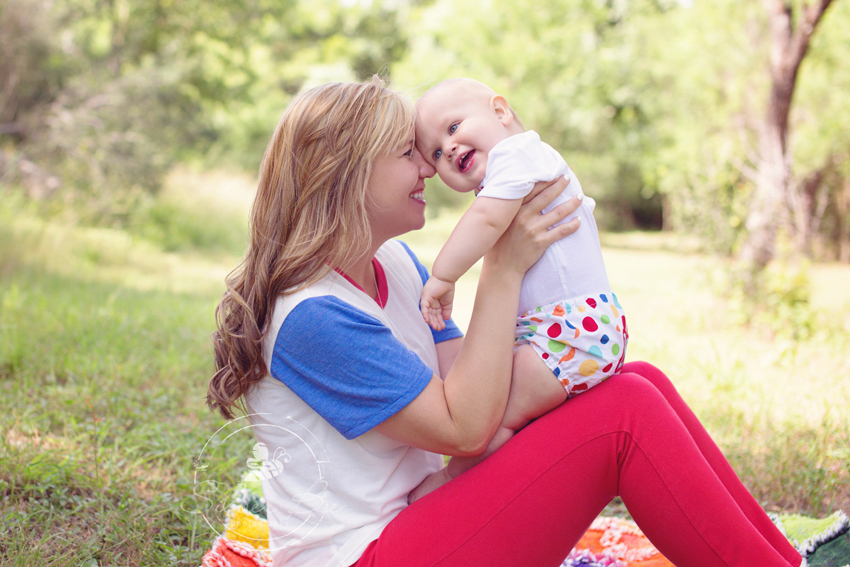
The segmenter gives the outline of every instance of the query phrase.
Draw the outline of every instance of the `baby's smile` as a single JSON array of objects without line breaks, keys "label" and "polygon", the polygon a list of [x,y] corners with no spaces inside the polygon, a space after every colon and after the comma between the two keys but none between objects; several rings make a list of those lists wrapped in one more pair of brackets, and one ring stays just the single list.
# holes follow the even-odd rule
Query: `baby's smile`
[{"label": "baby's smile", "polygon": [[458,169],[462,174],[469,170],[472,166],[475,160],[476,150],[470,150],[465,153],[458,156],[456,163]]}]

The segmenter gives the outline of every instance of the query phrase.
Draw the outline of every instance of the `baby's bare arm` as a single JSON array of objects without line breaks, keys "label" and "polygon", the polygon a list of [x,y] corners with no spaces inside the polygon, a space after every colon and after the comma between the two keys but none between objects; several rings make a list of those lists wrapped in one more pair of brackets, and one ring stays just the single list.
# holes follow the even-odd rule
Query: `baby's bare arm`
[{"label": "baby's bare arm", "polygon": [[433,264],[432,275],[446,282],[454,282],[474,265],[498,240],[514,219],[522,203],[522,199],[510,200],[480,197],[475,201],[461,218]]}]

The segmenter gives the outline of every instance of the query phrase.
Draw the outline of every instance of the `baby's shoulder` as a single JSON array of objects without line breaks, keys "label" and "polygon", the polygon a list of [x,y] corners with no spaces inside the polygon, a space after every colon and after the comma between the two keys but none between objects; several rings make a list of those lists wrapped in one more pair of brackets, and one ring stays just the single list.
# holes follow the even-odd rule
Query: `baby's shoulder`
[{"label": "baby's shoulder", "polygon": [[533,129],[523,133],[512,136],[502,141],[491,150],[488,159],[488,175],[492,169],[494,174],[519,174],[535,176],[535,172],[545,175],[551,175],[550,179],[562,174],[566,171],[567,165],[560,153],[540,139],[539,135]]}]

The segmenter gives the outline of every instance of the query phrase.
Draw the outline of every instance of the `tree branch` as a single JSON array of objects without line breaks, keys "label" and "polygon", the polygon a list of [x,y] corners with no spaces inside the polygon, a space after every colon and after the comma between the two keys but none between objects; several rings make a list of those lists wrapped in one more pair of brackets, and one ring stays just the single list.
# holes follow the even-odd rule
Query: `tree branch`
[{"label": "tree branch", "polygon": [[27,131],[25,127],[22,123],[16,122],[11,122],[9,123],[0,123],[0,134],[13,134],[24,135]]},{"label": "tree branch", "polygon": [[786,0],[763,0],[768,11],[772,38],[771,67],[773,78],[769,113],[774,126],[778,128],[778,134],[782,142],[782,152],[786,150],[785,145],[789,114],[799,68],[806,54],[813,33],[832,0],[819,0],[812,6],[804,4],[801,9],[800,23],[792,31],[791,16],[791,4]]},{"label": "tree branch", "polygon": [[798,68],[804,57],[809,45],[811,37],[815,29],[832,0],[819,0],[816,4],[809,6],[804,3],[801,10],[802,14],[801,21],[794,31],[789,43],[786,49],[786,53],[783,59],[789,67],[785,72],[791,72],[795,77]]},{"label": "tree branch", "polygon": [[729,158],[729,162],[746,178],[754,184],[758,184],[758,171],[748,165],[739,158],[733,154]]}]

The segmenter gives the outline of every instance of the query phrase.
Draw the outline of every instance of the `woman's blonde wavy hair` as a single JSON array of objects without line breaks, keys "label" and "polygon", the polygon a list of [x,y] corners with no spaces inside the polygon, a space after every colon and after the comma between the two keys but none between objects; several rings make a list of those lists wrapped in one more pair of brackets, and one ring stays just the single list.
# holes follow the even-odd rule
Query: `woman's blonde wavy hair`
[{"label": "woman's blonde wavy hair", "polygon": [[382,78],[375,76],[367,83],[329,84],[314,88],[297,96],[284,113],[267,148],[261,165],[257,192],[251,212],[250,239],[244,260],[226,279],[227,290],[216,310],[217,331],[212,335],[216,371],[208,386],[207,404],[226,418],[234,418],[234,406],[240,407],[243,395],[269,372],[262,355],[263,338],[269,324],[276,299],[316,282],[334,267],[342,267],[371,248],[371,231],[366,213],[367,187],[374,160],[378,155],[394,151],[414,138],[412,105],[404,96],[389,89]]}]

